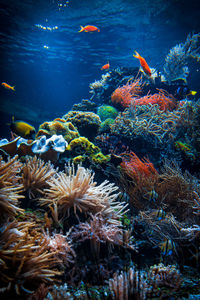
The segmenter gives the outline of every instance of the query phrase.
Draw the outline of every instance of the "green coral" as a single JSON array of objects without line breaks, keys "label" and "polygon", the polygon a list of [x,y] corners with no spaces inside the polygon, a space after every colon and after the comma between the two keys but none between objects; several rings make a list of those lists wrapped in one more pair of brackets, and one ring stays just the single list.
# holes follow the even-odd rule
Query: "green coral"
[{"label": "green coral", "polygon": [[99,131],[101,133],[110,132],[110,128],[111,130],[110,125],[111,125],[115,123],[115,120],[111,118],[109,118],[107,119],[101,123],[101,125]]},{"label": "green coral", "polygon": [[99,164],[107,162],[110,160],[110,155],[105,155],[101,152],[99,147],[96,146],[86,138],[84,137],[80,137],[71,141],[67,147],[67,149],[66,150],[71,152],[75,155],[78,155],[74,157],[73,160],[74,163],[78,163],[82,162],[87,158],[92,162],[96,164]]},{"label": "green coral", "polygon": [[97,113],[99,116],[102,122],[106,120],[107,119],[115,119],[117,116],[118,115],[118,111],[112,106],[107,105],[103,105],[98,108]]}]

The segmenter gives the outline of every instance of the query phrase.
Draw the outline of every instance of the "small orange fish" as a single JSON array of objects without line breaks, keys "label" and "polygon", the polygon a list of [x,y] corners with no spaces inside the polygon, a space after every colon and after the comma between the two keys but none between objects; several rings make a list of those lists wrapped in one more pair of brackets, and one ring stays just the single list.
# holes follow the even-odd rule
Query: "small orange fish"
[{"label": "small orange fish", "polygon": [[91,25],[86,25],[85,27],[81,26],[80,25],[81,29],[79,32],[84,32],[82,31],[89,32],[96,32],[94,31],[100,32],[100,29],[98,27]]},{"label": "small orange fish", "polygon": [[150,68],[147,63],[145,59],[142,57],[141,57],[137,51],[135,51],[136,55],[133,54],[133,56],[139,59],[140,63],[141,66],[144,72],[149,76],[151,76],[151,72]]},{"label": "small orange fish", "polygon": [[110,67],[109,61],[108,63],[102,66],[101,70],[108,70]]},{"label": "small orange fish", "polygon": [[10,90],[15,91],[15,86],[11,86],[8,84],[4,82],[2,82],[1,85],[5,88]]}]

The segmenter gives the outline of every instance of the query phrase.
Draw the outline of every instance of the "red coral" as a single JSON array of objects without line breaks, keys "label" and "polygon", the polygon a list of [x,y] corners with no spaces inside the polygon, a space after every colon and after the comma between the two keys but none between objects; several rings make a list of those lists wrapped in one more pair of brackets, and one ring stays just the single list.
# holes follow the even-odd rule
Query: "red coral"
[{"label": "red coral", "polygon": [[152,178],[152,180],[156,178],[154,177],[157,177],[158,173],[153,164],[146,158],[140,160],[134,152],[130,152],[132,153],[128,153],[122,154],[123,158],[123,162],[121,164],[123,171],[137,183],[140,184],[144,177]]},{"label": "red coral", "polygon": [[141,78],[137,78],[132,82],[131,83],[129,82],[125,85],[121,87],[119,87],[112,93],[111,97],[111,101],[114,103],[118,103],[125,108],[126,106],[127,108],[136,96],[137,98],[142,91],[142,80]]},{"label": "red coral", "polygon": [[135,106],[139,105],[144,105],[153,104],[151,105],[158,104],[161,111],[166,111],[168,110],[171,111],[177,107],[177,103],[175,98],[170,94],[168,94],[165,90],[159,89],[159,93],[153,94],[154,95],[149,94],[143,97],[134,100],[134,104]]}]

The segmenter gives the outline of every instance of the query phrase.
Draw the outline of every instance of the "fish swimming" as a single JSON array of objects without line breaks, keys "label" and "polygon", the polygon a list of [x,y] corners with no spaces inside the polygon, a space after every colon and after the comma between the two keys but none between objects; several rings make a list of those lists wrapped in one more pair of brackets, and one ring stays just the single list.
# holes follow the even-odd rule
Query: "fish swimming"
[{"label": "fish swimming", "polygon": [[100,29],[97,27],[93,25],[85,25],[87,26],[82,27],[84,26],[80,26],[81,28],[79,32],[84,32],[82,31],[89,32],[100,32]]},{"label": "fish swimming", "polygon": [[133,54],[133,56],[139,59],[140,63],[141,66],[144,72],[149,76],[151,76],[151,70],[146,61],[143,57],[141,57],[137,51],[135,51],[136,55]]},{"label": "fish swimming", "polygon": [[1,85],[5,88],[10,90],[15,91],[15,86],[11,86],[8,84],[4,82],[2,82]]},{"label": "fish swimming", "polygon": [[194,96],[198,93],[195,91],[191,90],[186,86],[179,86],[176,91],[175,93],[175,97],[179,100],[181,100],[188,96]]},{"label": "fish swimming", "polygon": [[101,70],[108,70],[110,67],[109,61],[108,63],[102,66]]},{"label": "fish swimming", "polygon": [[20,136],[24,138],[33,138],[33,136],[36,132],[35,128],[31,125],[23,121],[14,121],[14,118],[13,118],[11,123],[10,126],[11,131],[17,135]]},{"label": "fish swimming", "polygon": [[162,256],[168,256],[172,255],[175,251],[176,254],[176,250],[175,243],[170,239],[166,239],[165,241],[160,244],[160,247]]}]

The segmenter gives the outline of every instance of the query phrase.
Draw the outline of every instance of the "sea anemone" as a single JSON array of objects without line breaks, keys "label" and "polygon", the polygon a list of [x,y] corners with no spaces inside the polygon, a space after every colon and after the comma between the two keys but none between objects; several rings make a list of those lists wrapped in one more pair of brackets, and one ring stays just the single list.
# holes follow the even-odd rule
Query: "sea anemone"
[{"label": "sea anemone", "polygon": [[27,191],[29,198],[35,198],[39,195],[43,194],[43,189],[48,187],[48,180],[50,180],[56,173],[56,171],[53,166],[50,162],[46,163],[42,160],[36,157],[37,156],[31,157],[26,156],[26,161],[22,169],[22,181],[25,191]]},{"label": "sea anemone", "polygon": [[114,193],[119,189],[114,184],[110,183],[106,180],[98,186],[96,182],[94,182],[94,173],[92,174],[90,170],[84,168],[79,165],[78,164],[76,172],[74,166],[70,166],[63,172],[59,173],[54,177],[47,181],[49,188],[43,190],[45,191],[44,197],[39,199],[41,205],[48,205],[51,209],[54,220],[58,223],[60,218],[64,218],[67,214],[68,217],[70,213],[70,208],[73,208],[75,214],[77,217],[77,211],[90,213],[94,214],[101,211],[104,217],[109,219],[109,222],[120,222],[119,220],[122,215],[125,208],[124,203],[120,203],[115,201],[118,197],[120,193]]}]

